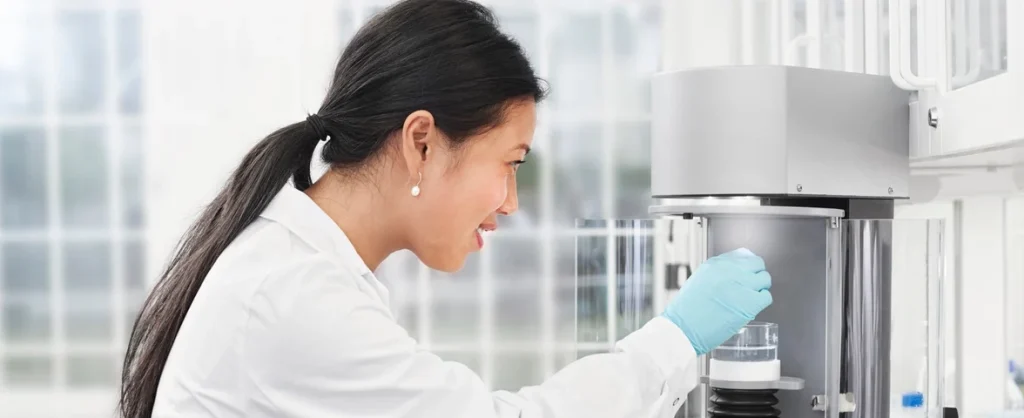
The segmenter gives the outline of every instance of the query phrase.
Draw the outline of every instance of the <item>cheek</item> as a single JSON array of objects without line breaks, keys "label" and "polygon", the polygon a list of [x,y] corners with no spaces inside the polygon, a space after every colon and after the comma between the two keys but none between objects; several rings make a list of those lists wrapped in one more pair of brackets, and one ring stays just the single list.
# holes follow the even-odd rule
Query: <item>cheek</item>
[{"label": "cheek", "polygon": [[[480,222],[503,205],[508,196],[510,184],[508,176],[502,173],[486,172],[479,170],[472,173],[461,173],[457,176],[449,176],[443,183],[435,185],[440,190],[432,192],[429,198],[429,209],[425,208],[427,216],[433,219],[434,223],[452,224],[445,228],[459,224]],[[424,190],[424,195],[429,191]]]},{"label": "cheek", "polygon": [[465,206],[472,209],[474,216],[480,216],[482,211],[486,216],[503,205],[507,198],[509,190],[509,186],[506,175],[493,176],[480,176],[470,180],[469,185],[461,190],[463,193],[463,202],[473,202]]}]

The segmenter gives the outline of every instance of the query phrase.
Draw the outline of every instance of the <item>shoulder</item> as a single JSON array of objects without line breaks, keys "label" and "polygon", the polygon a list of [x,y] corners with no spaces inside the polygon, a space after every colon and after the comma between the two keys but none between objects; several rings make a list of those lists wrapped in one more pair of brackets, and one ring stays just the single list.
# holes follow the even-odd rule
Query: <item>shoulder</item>
[{"label": "shoulder", "polygon": [[373,309],[390,319],[390,311],[368,283],[346,259],[332,252],[319,250],[276,222],[260,219],[244,231],[224,252],[208,275],[194,305],[193,310],[206,306],[220,313],[227,313],[230,306],[237,306],[238,319],[247,334],[255,333],[274,334],[305,329],[311,326],[324,326],[327,321],[340,321],[352,311],[358,309]]},{"label": "shoulder", "polygon": [[369,374],[360,372],[369,358],[389,352],[415,352],[415,342],[393,317],[388,306],[364,288],[359,276],[321,255],[312,255],[281,266],[269,275],[252,300],[249,317],[245,327],[245,361],[249,366],[254,379],[266,382],[282,380],[295,380],[302,376],[312,379],[325,373],[330,374],[332,379],[367,378]]},{"label": "shoulder", "polygon": [[[251,281],[252,291],[249,306],[251,313],[258,320],[250,324],[249,328],[274,325],[295,330],[305,328],[309,325],[323,326],[330,321],[340,321],[356,312],[372,312],[386,319],[391,319],[390,311],[370,281],[375,279],[359,274],[359,267],[346,257],[330,251],[323,251],[307,244],[304,240],[276,222],[260,220],[238,238],[224,254],[211,274],[214,281],[228,282],[238,280]],[[336,329],[343,323],[329,324]]]},{"label": "shoulder", "polygon": [[351,260],[317,248],[280,223],[260,218],[242,232],[221,255],[207,277],[207,282],[227,284],[241,280],[248,281],[250,285],[258,283],[257,292],[285,294],[306,289],[312,291],[323,286],[357,287],[360,276]]}]

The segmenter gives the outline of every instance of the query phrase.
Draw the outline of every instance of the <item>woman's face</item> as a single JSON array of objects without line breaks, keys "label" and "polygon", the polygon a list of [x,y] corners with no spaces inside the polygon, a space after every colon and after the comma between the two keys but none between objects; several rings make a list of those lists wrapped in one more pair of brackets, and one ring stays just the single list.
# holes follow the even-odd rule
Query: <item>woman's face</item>
[{"label": "woman's face", "polygon": [[486,245],[486,233],[497,229],[497,215],[510,215],[518,209],[516,175],[517,167],[527,160],[536,125],[536,106],[532,100],[522,100],[508,107],[502,124],[476,137],[470,138],[456,149],[435,145],[431,148],[429,138],[421,167],[420,195],[411,199],[410,249],[428,266],[439,271],[452,272],[461,269],[468,255]]}]

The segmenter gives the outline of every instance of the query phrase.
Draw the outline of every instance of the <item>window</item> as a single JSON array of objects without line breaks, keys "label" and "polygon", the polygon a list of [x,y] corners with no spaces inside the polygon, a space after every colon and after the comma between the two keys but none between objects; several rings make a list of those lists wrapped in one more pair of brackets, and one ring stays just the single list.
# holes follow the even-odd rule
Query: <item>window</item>
[{"label": "window", "polygon": [[0,18],[0,96],[0,393],[44,392],[103,389],[113,393],[119,382],[120,366],[134,314],[143,295],[144,212],[142,204],[143,149],[141,139],[140,19],[138,9],[106,2],[59,2],[45,1],[8,4]]}]

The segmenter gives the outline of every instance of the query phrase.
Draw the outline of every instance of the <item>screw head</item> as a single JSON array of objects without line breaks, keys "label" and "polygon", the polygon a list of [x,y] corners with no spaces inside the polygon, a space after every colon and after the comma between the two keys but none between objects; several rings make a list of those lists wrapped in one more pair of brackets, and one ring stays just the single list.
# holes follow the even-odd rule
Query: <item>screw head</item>
[{"label": "screw head", "polygon": [[940,116],[939,111],[936,107],[933,107],[928,110],[927,116],[929,125],[933,128],[937,128],[939,121]]},{"label": "screw head", "polygon": [[888,190],[888,194],[890,194],[890,195],[894,193],[894,189],[891,187],[889,187]]},{"label": "screw head", "polygon": [[797,192],[802,192],[803,188],[802,185],[798,184],[796,187]]}]

